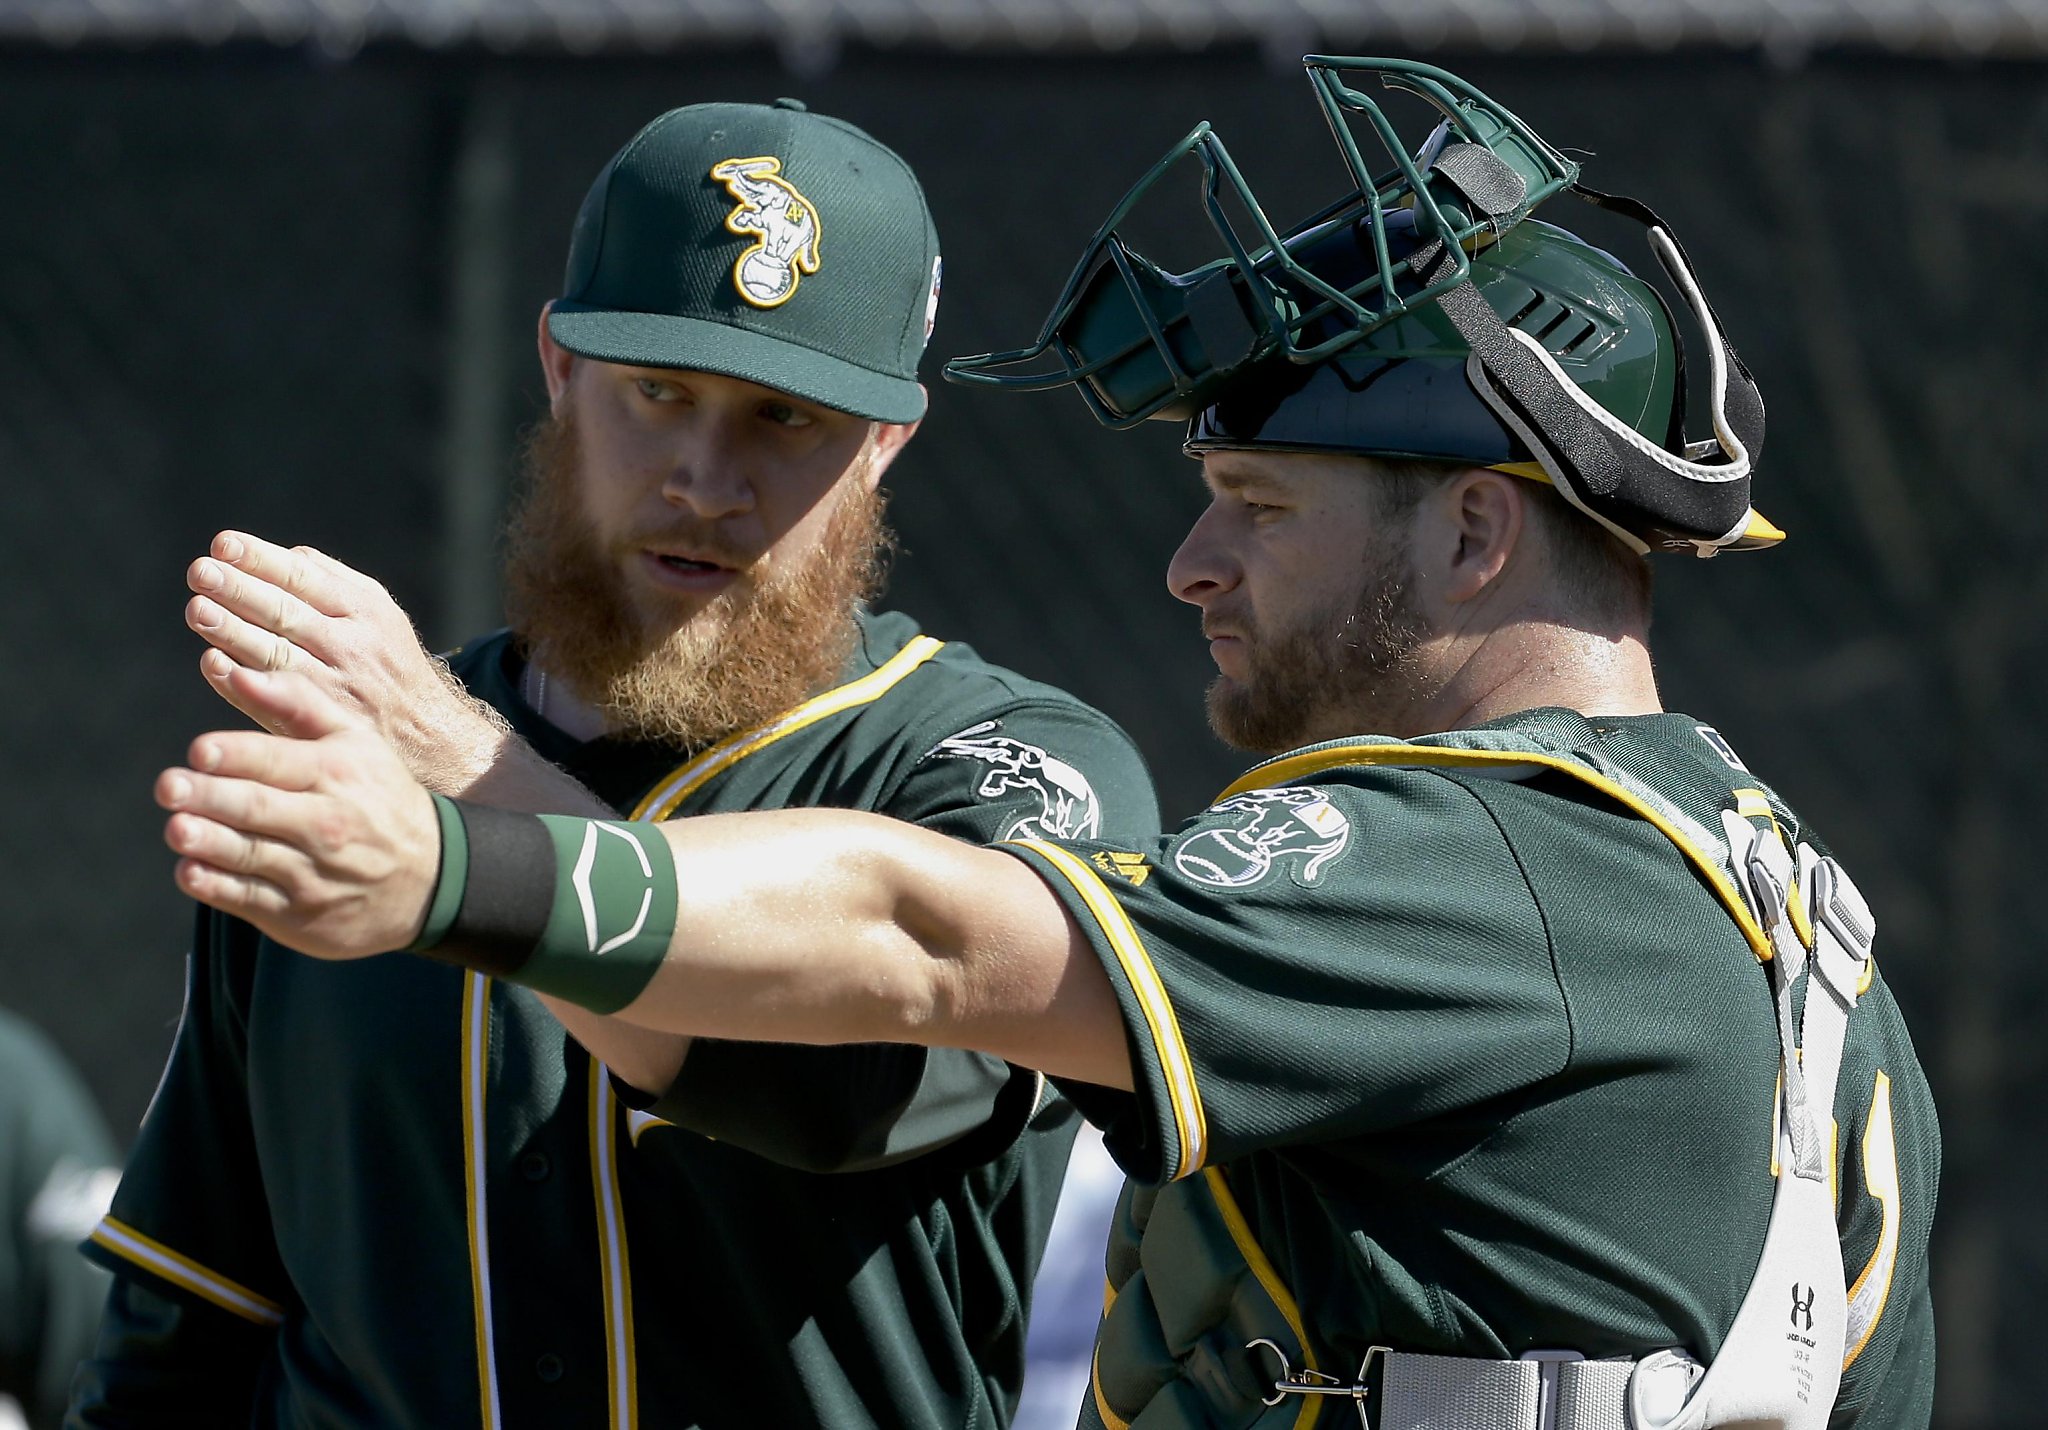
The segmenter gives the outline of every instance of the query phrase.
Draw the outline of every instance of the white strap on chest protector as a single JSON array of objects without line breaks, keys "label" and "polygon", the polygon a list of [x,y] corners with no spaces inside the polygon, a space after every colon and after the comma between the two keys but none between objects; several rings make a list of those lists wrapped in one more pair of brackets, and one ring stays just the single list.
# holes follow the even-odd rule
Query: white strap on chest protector
[{"label": "white strap on chest protector", "polygon": [[[1770,936],[1774,955],[1769,964],[1781,1049],[1777,1191],[1757,1272],[1714,1362],[1705,1369],[1683,1351],[1664,1351],[1639,1362],[1630,1381],[1628,1411],[1631,1430],[1694,1430],[1737,1424],[1797,1430],[1825,1430],[1839,1387],[1846,1336],[1847,1296],[1831,1184],[1835,1162],[1833,1105],[1850,1011],[1859,997],[1875,929],[1869,908],[1839,865],[1802,844],[1796,862],[1775,830],[1764,832],[1733,812],[1722,815],[1734,868],[1753,912]],[[1792,917],[1794,897],[1813,936],[1811,959]],[[1795,987],[1808,966],[1802,1014],[1795,1018]]]}]

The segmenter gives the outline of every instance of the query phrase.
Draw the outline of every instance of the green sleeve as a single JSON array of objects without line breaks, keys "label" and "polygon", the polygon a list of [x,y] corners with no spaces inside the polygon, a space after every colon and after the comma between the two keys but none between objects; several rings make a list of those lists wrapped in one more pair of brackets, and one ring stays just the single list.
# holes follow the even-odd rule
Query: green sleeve
[{"label": "green sleeve", "polygon": [[159,1294],[151,1280],[114,1276],[99,1325],[97,1348],[78,1368],[64,1430],[206,1430],[251,1424],[255,1381],[250,1369],[264,1363],[275,1333],[195,1300]]},{"label": "green sleeve", "polygon": [[1542,917],[1505,840],[1468,791],[1431,772],[1378,770],[1241,795],[1208,809],[1165,840],[1143,843],[1022,841],[1002,847],[1029,861],[1066,905],[1100,959],[1119,1000],[1138,1087],[1133,1095],[1079,1085],[1065,1087],[1134,1181],[1163,1183],[1258,1150],[1365,1135],[1478,1104],[1559,1071],[1570,1052],[1569,1024]]},{"label": "green sleeve", "polygon": [[62,1412],[73,1369],[89,1349],[108,1278],[77,1252],[77,1243],[97,1220],[116,1176],[113,1147],[87,1090],[53,1046],[29,1024],[0,1012],[0,1384],[0,1388],[24,1405],[33,1426],[53,1426]]},{"label": "green sleeve", "polygon": [[[693,1045],[679,1078],[652,1107],[656,1116],[806,1171],[854,1171],[889,1165],[957,1143],[956,1155],[978,1160],[984,1137],[1006,1146],[1022,1124],[994,1125],[1008,1108],[1029,1109],[1036,1097],[1023,1095],[1036,1076],[985,1054],[882,1044],[818,1048],[699,1039]],[[1099,713],[1072,702],[1018,701],[941,728],[877,811],[974,842],[1059,830],[1132,841],[1156,838],[1159,817],[1150,779],[1129,737]]]},{"label": "green sleeve", "polygon": [[1106,717],[1083,705],[1048,702],[1014,703],[943,730],[880,811],[977,844],[1015,838],[1149,840],[1160,832],[1160,817],[1149,774],[1129,737]]},{"label": "green sleeve", "polygon": [[287,1305],[289,1284],[276,1249],[254,1147],[246,1075],[246,1006],[259,936],[251,928],[202,908],[188,978],[186,1003],[168,1064],[137,1137],[110,1212],[85,1245],[86,1254],[117,1276],[95,1354],[80,1371],[71,1414],[76,1426],[183,1423],[199,1396],[216,1424],[243,1422]]}]

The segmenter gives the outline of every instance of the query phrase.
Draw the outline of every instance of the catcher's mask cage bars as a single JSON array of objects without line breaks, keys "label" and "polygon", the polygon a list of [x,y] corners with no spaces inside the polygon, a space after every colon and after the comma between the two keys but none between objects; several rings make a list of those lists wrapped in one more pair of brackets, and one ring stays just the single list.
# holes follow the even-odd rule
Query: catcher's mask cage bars
[{"label": "catcher's mask cage bars", "polygon": [[[1467,280],[1472,251],[1577,179],[1578,169],[1518,117],[1454,74],[1415,60],[1310,55],[1303,64],[1355,187],[1284,235],[1273,226],[1220,138],[1205,120],[1140,177],[1098,229],[1031,347],[952,359],[943,368],[949,381],[1019,391],[1042,391],[1073,383],[1099,422],[1116,429],[1131,427],[1276,351],[1301,364],[1317,363],[1382,325]],[[1130,248],[1117,229],[1167,172],[1191,154],[1203,165],[1202,200],[1209,222],[1229,253],[1193,283],[1173,278]],[[1196,321],[1188,311],[1163,317],[1143,295],[1162,284],[1184,289],[1227,283],[1250,340],[1225,363],[1195,373],[1178,357],[1171,330]],[[1141,328],[1107,352],[1083,354],[1071,340],[1070,329],[1104,263],[1114,266]],[[1346,289],[1332,284],[1298,261],[1291,249],[1339,224],[1362,221],[1372,236],[1374,272]],[[1383,86],[1418,96],[1443,115],[1443,122],[1413,157],[1377,101],[1345,82],[1349,73],[1378,75]],[[1130,410],[1113,406],[1088,380],[1150,348],[1163,363],[1170,386]],[[1412,208],[1418,238],[1442,238],[1451,261],[1426,279],[1407,258],[1393,259],[1386,240],[1388,209]],[[1483,177],[1495,195],[1490,203],[1471,199],[1443,162],[1458,145],[1492,156]],[[1375,178],[1345,115],[1362,113],[1397,167]],[[1480,211],[1477,217],[1439,199],[1428,176],[1435,171]],[[1224,204],[1226,185],[1250,221],[1256,236],[1248,244]],[[1049,354],[1059,363],[1054,371],[1012,372]],[[1307,335],[1335,316],[1337,332],[1314,342]]]}]

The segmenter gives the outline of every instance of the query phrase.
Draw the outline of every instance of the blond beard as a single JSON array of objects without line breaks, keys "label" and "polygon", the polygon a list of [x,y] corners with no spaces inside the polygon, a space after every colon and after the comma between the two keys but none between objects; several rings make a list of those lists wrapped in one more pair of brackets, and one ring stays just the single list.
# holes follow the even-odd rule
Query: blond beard
[{"label": "blond beard", "polygon": [[712,601],[674,628],[649,629],[629,599],[617,552],[605,550],[581,503],[580,455],[572,416],[544,420],[529,436],[524,454],[525,490],[509,524],[505,573],[507,613],[527,657],[599,710],[613,734],[696,749],[765,722],[838,680],[857,640],[856,609],[879,590],[892,540],[883,520],[884,497],[863,479],[871,458],[866,449],[827,500],[836,502],[817,545],[796,562],[748,569]]}]

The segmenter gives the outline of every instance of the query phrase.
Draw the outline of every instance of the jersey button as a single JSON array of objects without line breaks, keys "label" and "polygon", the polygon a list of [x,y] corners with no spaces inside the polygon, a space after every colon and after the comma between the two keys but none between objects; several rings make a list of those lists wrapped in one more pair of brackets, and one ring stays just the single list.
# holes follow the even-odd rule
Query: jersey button
[{"label": "jersey button", "polygon": [[543,1382],[552,1384],[561,1380],[565,1372],[565,1365],[561,1357],[553,1353],[544,1353],[537,1358],[535,1364],[535,1374]]},{"label": "jersey button", "polygon": [[551,1161],[545,1154],[538,1152],[528,1152],[521,1157],[518,1164],[519,1172],[525,1180],[537,1183],[547,1179],[551,1172]]}]

